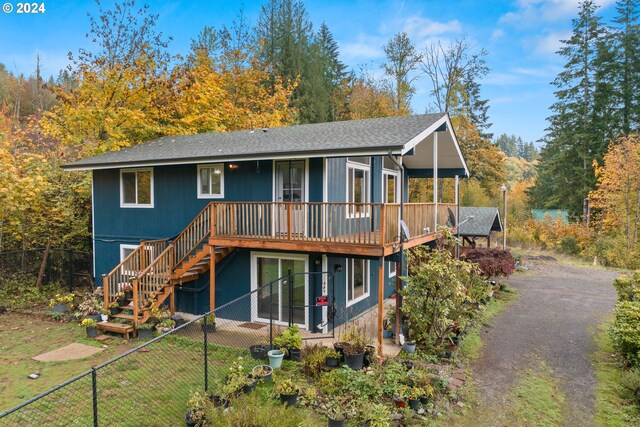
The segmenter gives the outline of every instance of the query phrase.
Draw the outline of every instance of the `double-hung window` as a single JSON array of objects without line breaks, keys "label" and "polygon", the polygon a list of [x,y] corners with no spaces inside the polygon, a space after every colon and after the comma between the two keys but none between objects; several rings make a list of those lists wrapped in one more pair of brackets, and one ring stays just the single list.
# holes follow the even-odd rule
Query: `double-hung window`
[{"label": "double-hung window", "polygon": [[369,296],[370,292],[369,273],[369,260],[351,258],[347,260],[347,307]]},{"label": "double-hung window", "polygon": [[351,159],[347,160],[347,202],[350,204],[348,208],[348,213],[350,217],[361,216],[367,216],[369,213],[369,207],[363,204],[369,203],[370,197],[370,168],[368,162],[368,157],[366,165],[359,157],[357,162]]},{"label": "double-hung window", "polygon": [[[396,171],[394,171],[383,169],[383,187],[382,185],[383,193],[383,203],[398,203],[400,198],[399,197],[398,187],[399,179],[399,173]],[[388,277],[394,277],[396,274],[396,262],[391,262],[391,260],[388,264]]]},{"label": "double-hung window", "polygon": [[136,169],[124,169],[120,171],[120,191],[121,197],[120,202],[120,206],[124,208],[129,207],[153,208],[153,168],[138,168]]},{"label": "double-hung window", "polygon": [[198,198],[224,198],[224,164],[207,164],[205,165],[198,165],[197,171],[198,173]]}]

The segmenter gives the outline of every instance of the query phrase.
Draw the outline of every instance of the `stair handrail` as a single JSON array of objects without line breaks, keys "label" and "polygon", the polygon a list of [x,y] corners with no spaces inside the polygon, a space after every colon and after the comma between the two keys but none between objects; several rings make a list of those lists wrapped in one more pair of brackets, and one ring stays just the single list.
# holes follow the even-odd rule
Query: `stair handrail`
[{"label": "stair handrail", "polygon": [[173,270],[172,261],[174,257],[174,244],[171,243],[157,256],[154,259],[132,282],[135,283],[134,296],[138,303],[138,308],[143,310],[151,299],[157,294],[157,292],[170,282],[171,276]]},{"label": "stair handrail", "polygon": [[[144,242],[141,242],[137,248],[133,251],[108,273],[103,275],[103,285],[104,307],[107,310],[111,302],[117,299],[116,295],[120,290],[121,285],[130,281],[128,278],[136,277],[138,273],[143,268],[135,268],[141,266],[141,255],[145,247]],[[131,274],[134,270],[136,274]]]},{"label": "stair handrail", "polygon": [[174,249],[174,257],[172,265],[172,269],[179,265],[204,241],[209,237],[211,230],[210,222],[211,220],[211,210],[213,206],[213,202],[209,202],[198,214],[172,242]]}]

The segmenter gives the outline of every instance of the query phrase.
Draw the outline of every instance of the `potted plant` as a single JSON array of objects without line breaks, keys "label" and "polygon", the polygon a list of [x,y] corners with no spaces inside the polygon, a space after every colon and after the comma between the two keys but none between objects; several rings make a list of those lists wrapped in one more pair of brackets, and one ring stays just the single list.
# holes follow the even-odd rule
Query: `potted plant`
[{"label": "potted plant", "polygon": [[215,313],[212,312],[200,318],[199,322],[203,331],[207,333],[212,333],[216,331],[216,317]]},{"label": "potted plant", "polygon": [[109,311],[111,315],[115,315],[118,314],[119,310],[119,304],[117,300],[112,302],[109,305]]},{"label": "potted plant", "polygon": [[148,339],[153,337],[153,333],[155,326],[153,323],[149,322],[138,325],[138,338],[143,339]]},{"label": "potted plant", "polygon": [[422,405],[426,405],[433,396],[433,387],[428,384],[421,388],[422,390],[422,394],[420,397],[420,402]]},{"label": "potted plant", "polygon": [[54,312],[58,313],[62,313],[67,311],[71,306],[74,300],[75,295],[70,293],[71,294],[56,294],[54,298],[51,299],[49,303],[50,307],[52,307]]},{"label": "potted plant", "polygon": [[266,382],[271,382],[273,369],[271,366],[267,365],[257,365],[252,369],[252,373],[254,377],[255,378],[260,379]]},{"label": "potted plant", "polygon": [[269,358],[269,364],[272,368],[276,369],[281,367],[282,361],[284,357],[284,353],[282,350],[278,349],[273,349],[275,350],[270,350],[267,354]]},{"label": "potted plant", "polygon": [[166,319],[156,325],[156,330],[162,333],[164,333],[168,332],[174,328],[175,326],[175,321],[171,319]]},{"label": "potted plant", "polygon": [[94,319],[86,318],[81,321],[80,325],[81,327],[85,327],[86,331],[86,334],[88,338],[95,338],[97,335],[97,323]]},{"label": "potted plant", "polygon": [[109,310],[105,309],[102,309],[101,314],[101,318],[102,322],[107,322],[109,317]]},{"label": "potted plant", "polygon": [[420,399],[424,394],[424,390],[420,387],[413,387],[408,390],[408,394],[407,394],[409,406],[412,410],[417,411],[420,409]]},{"label": "potted plant", "polygon": [[344,344],[341,342],[335,342],[333,345],[334,349],[340,356],[340,363],[344,362]]},{"label": "potted plant", "polygon": [[349,414],[348,408],[346,408],[343,402],[341,402],[337,399],[331,399],[325,405],[328,422],[328,427],[340,427],[344,426],[344,422]]},{"label": "potted plant", "polygon": [[390,413],[386,406],[382,404],[378,403],[371,404],[367,404],[367,402],[363,402],[363,404],[359,407],[363,408],[363,418],[365,422],[365,427],[388,427],[391,425],[390,420]]},{"label": "potted plant", "polygon": [[227,396],[231,396],[241,392],[248,393],[255,388],[256,380],[252,375],[246,373],[243,366],[243,357],[239,356],[229,369],[229,373],[227,375],[226,383],[223,389]]},{"label": "potted plant", "polygon": [[403,349],[407,354],[411,354],[415,353],[416,349],[416,345],[415,341],[414,341],[406,340],[403,345]]},{"label": "potted plant", "polygon": [[263,345],[257,344],[249,347],[249,350],[252,357],[253,358],[257,360],[265,359],[267,356],[267,347]]},{"label": "potted plant", "polygon": [[364,361],[364,353],[368,341],[364,330],[354,323],[349,326],[341,336],[340,340],[344,347],[345,362],[351,369],[356,370],[362,369]]},{"label": "potted plant", "polygon": [[204,393],[196,392],[192,392],[187,403],[188,408],[185,417],[186,427],[200,427],[206,424],[205,414],[207,402],[207,397]]},{"label": "potted plant", "polygon": [[125,297],[125,293],[121,291],[115,294],[116,300],[118,304],[118,306],[123,307],[127,305],[127,301]]},{"label": "potted plant", "polygon": [[280,395],[280,399],[281,403],[285,404],[290,407],[297,405],[298,392],[298,388],[291,379],[284,379],[286,380],[276,381],[275,386],[275,391]]},{"label": "potted plant", "polygon": [[300,361],[300,357],[302,344],[302,338],[298,325],[291,325],[278,336],[274,338],[273,342],[275,346],[281,349],[286,349],[286,354],[294,361]]},{"label": "potted plant", "polygon": [[325,355],[325,362],[327,366],[332,367],[336,367],[340,364],[341,357],[340,353],[335,350],[329,349],[328,349]]},{"label": "potted plant", "polygon": [[394,336],[395,320],[395,307],[389,305],[386,309],[386,317],[383,323],[383,338],[390,338]]},{"label": "potted plant", "polygon": [[129,300],[133,299],[133,289],[132,285],[127,283],[122,288],[123,294],[124,292],[124,298]]},{"label": "potted plant", "polygon": [[367,367],[373,364],[376,356],[376,349],[374,345],[369,345],[369,344],[365,346],[365,350],[363,360],[363,367]]}]

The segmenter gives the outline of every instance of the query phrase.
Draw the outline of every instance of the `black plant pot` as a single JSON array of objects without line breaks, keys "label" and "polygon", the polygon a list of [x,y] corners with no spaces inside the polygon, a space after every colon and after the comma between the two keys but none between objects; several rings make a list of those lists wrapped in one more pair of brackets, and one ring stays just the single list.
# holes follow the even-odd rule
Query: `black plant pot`
[{"label": "black plant pot", "polygon": [[267,350],[265,346],[261,345],[253,345],[249,347],[250,352],[253,359],[260,360],[265,359],[267,356]]},{"label": "black plant pot", "polygon": [[333,345],[335,351],[337,351],[340,355],[340,363],[342,363],[345,361],[344,348],[343,344],[338,342]]},{"label": "black plant pot", "polygon": [[254,381],[252,383],[248,385],[244,385],[242,388],[242,392],[246,394],[250,393],[251,391],[255,389],[257,381],[254,379],[253,378],[251,374],[250,374],[246,376]]},{"label": "black plant pot", "polygon": [[212,333],[216,331],[216,324],[214,323],[211,323],[207,324],[201,324],[201,327],[203,331],[206,331],[206,333]]},{"label": "black plant pot", "polygon": [[143,339],[149,339],[153,337],[153,329],[138,329],[138,338]]},{"label": "black plant pot", "polygon": [[185,418],[185,422],[187,427],[194,427],[198,424],[196,422],[192,420],[191,415],[191,410],[188,410],[186,413]]},{"label": "black plant pot", "polygon": [[213,403],[214,407],[222,407],[227,408],[229,404],[228,400],[224,398],[219,395],[210,395],[210,401]]},{"label": "black plant pot", "polygon": [[417,411],[420,409],[420,400],[418,399],[409,399],[408,402],[409,402],[409,406],[412,410]]},{"label": "black plant pot", "polygon": [[404,363],[404,365],[407,370],[411,370],[414,369],[415,365],[415,362],[411,360],[405,360]]},{"label": "black plant pot", "polygon": [[119,310],[117,307],[113,307],[109,308],[109,310],[111,315],[115,315],[118,314]]},{"label": "black plant pot", "polygon": [[349,354],[345,353],[345,362],[347,366],[354,370],[360,370],[363,368],[364,358],[364,351],[363,353],[351,354]]},{"label": "black plant pot", "polygon": [[86,328],[86,334],[88,338],[93,338],[97,337],[98,333],[98,330],[95,328]]},{"label": "black plant pot", "polygon": [[344,425],[345,419],[337,420],[331,419],[333,418],[328,417],[328,427],[343,427]]},{"label": "black plant pot", "polygon": [[297,349],[289,349],[288,352],[290,359],[290,360],[298,362],[301,360],[301,350]]},{"label": "black plant pot", "polygon": [[280,394],[280,399],[281,403],[286,405],[289,407],[296,406],[297,402],[298,394],[296,393],[294,394],[288,395],[284,394]]},{"label": "black plant pot", "polygon": [[94,320],[97,323],[101,322],[101,315],[99,314],[95,314],[97,315],[87,315],[86,318]]},{"label": "black plant pot", "polygon": [[129,300],[133,299],[133,291],[124,291],[124,298]]},{"label": "black plant pot", "polygon": [[122,299],[117,299],[117,302],[120,307],[123,307],[127,305],[127,300],[124,298],[120,298]]},{"label": "black plant pot", "polygon": [[339,358],[329,357],[327,357],[325,361],[326,365],[330,367],[336,367],[338,366],[340,362]]},{"label": "black plant pot", "polygon": [[369,367],[372,363],[373,357],[375,354],[375,347],[371,345],[367,345],[367,346],[364,353],[363,364],[364,367]]},{"label": "black plant pot", "polygon": [[429,396],[424,396],[420,397],[420,402],[423,406],[424,405],[428,404],[429,400]]}]

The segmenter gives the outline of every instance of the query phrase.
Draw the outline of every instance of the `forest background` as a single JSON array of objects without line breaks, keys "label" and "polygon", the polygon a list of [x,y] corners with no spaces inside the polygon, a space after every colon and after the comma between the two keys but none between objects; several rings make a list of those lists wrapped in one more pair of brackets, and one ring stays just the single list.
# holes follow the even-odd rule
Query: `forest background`
[{"label": "forest background", "polygon": [[[193,39],[190,50],[179,55],[168,54],[171,39],[155,30],[156,17],[147,6],[121,0],[89,17],[91,48],[70,52],[70,66],[54,77],[43,79],[39,64],[30,76],[15,75],[0,65],[0,251],[41,247],[47,244],[73,249],[91,250],[91,174],[63,172],[59,166],[83,157],[137,144],[164,135],[223,131],[423,113],[410,110],[417,78],[431,83],[429,112],[449,112],[472,176],[461,183],[461,206],[502,206],[501,183],[508,185],[509,244],[542,246],[616,266],[639,268],[640,226],[640,1],[619,0],[613,21],[603,22],[593,1],[581,1],[578,15],[572,20],[573,32],[558,52],[566,64],[554,81],[556,101],[552,108],[547,133],[538,146],[515,135],[492,136],[489,115],[491,100],[482,98],[482,80],[491,73],[485,61],[488,52],[474,48],[465,38],[446,43],[434,42],[419,51],[405,32],[396,33],[383,47],[385,59],[379,70],[367,64],[350,71],[341,61],[338,45],[326,23],[311,23],[302,0],[267,0],[256,22],[248,22],[241,12],[229,27],[204,27]],[[531,220],[531,208],[569,210],[571,223]],[[411,181],[412,201],[432,201],[432,183],[428,180]],[[439,193],[445,202],[453,197],[452,182],[445,181]]]}]

